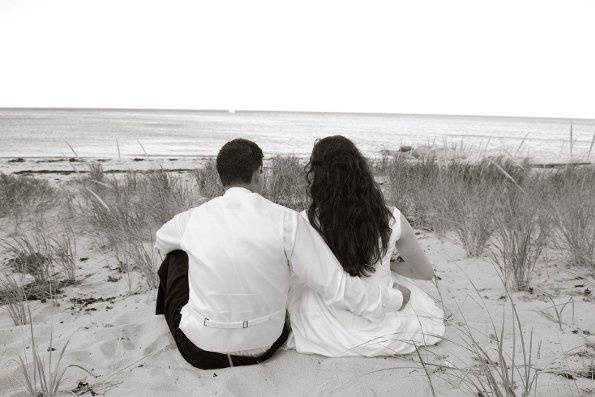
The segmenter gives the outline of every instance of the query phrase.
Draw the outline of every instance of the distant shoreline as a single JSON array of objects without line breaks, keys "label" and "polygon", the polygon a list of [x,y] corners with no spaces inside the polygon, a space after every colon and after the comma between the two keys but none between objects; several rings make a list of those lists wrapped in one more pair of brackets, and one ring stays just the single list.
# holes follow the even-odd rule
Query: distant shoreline
[{"label": "distant shoreline", "polygon": [[[18,175],[44,175],[67,176],[75,174],[85,174],[91,171],[89,166],[95,164],[101,164],[104,174],[120,174],[130,172],[138,172],[142,173],[153,172],[160,169],[166,172],[183,173],[190,172],[202,166],[207,162],[213,160],[216,156],[211,156],[146,156],[114,158],[102,157],[64,157],[60,156],[46,157],[0,157],[0,173]],[[587,166],[594,167],[595,163],[575,160],[571,162],[552,161],[548,162],[530,162],[527,167],[535,170],[556,169],[567,167]],[[265,168],[270,167],[270,162],[275,156],[264,156]],[[403,151],[402,156],[408,156],[411,161],[422,161],[420,157],[415,157]],[[436,157],[436,161],[443,164],[448,164],[452,159]],[[482,159],[471,159],[459,158],[458,161],[475,163]],[[307,156],[295,156],[303,161],[307,161]],[[382,158],[378,157],[369,160],[376,161]],[[289,153],[284,156],[291,156]],[[518,164],[522,163],[517,159]],[[387,154],[392,155],[397,153]]]},{"label": "distant shoreline", "polygon": [[[21,158],[27,160],[27,159],[36,160],[56,160],[63,159],[65,162],[72,158],[78,159],[91,160],[119,160],[119,157],[105,156],[59,156],[0,156],[0,160],[8,160]],[[207,159],[216,157],[216,155],[182,155],[140,155],[136,156],[130,155],[121,156],[121,160],[132,160],[136,158],[142,158],[146,159],[148,158],[167,159],[174,158],[172,159],[185,158],[203,158]]]},{"label": "distant shoreline", "polygon": [[131,112],[198,113],[228,113],[231,115],[241,113],[261,113],[294,114],[325,115],[384,116],[407,117],[462,119],[498,119],[505,120],[548,121],[573,122],[589,124],[595,124],[595,118],[571,117],[531,116],[522,116],[469,114],[409,113],[375,112],[326,111],[281,110],[262,110],[240,109],[197,109],[139,108],[104,108],[100,107],[96,108],[90,107],[0,107],[0,111],[96,111]]}]

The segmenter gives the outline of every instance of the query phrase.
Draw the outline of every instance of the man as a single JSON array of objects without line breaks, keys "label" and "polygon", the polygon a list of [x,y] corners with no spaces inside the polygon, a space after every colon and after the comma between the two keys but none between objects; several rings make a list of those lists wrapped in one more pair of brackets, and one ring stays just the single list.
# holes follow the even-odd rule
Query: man
[{"label": "man", "polygon": [[365,280],[349,276],[342,268],[320,235],[300,217],[297,212],[268,201],[259,194],[263,183],[263,153],[255,143],[244,139],[235,139],[225,144],[217,155],[217,170],[225,190],[224,195],[177,215],[160,228],[156,235],[156,249],[167,256],[159,269],[160,283],[157,301],[157,314],[163,314],[181,354],[192,365],[199,368],[210,369],[259,363],[267,359],[287,340],[289,331],[285,322],[290,270],[306,284],[321,294],[327,304],[345,308],[359,315],[372,319],[383,318],[385,310],[397,310],[402,306],[403,296],[399,291],[366,284]]}]

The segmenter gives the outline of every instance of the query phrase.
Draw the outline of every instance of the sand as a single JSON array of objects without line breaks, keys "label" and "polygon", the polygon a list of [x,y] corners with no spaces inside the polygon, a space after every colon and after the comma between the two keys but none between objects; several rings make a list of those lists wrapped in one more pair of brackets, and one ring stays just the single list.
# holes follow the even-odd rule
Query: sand
[{"label": "sand", "polygon": [[[75,367],[68,368],[60,389],[65,394],[124,396],[162,396],[193,395],[208,396],[323,395],[352,396],[385,395],[420,396],[431,395],[431,386],[416,354],[398,357],[362,358],[327,358],[284,350],[262,365],[216,370],[202,370],[191,367],[178,353],[162,316],[153,315],[156,290],[147,290],[133,272],[131,282],[116,270],[115,260],[84,236],[78,240],[78,284],[66,287],[54,302],[29,301],[37,343],[46,358],[50,333],[54,333],[52,347],[58,352],[70,337],[70,342],[63,359],[63,365],[76,364],[92,372],[93,376]],[[561,259],[548,251],[545,260],[539,260],[534,274],[533,293],[521,292],[512,294],[528,339],[530,329],[534,331],[534,365],[540,369],[536,395],[563,396],[591,395],[595,390],[595,381],[579,374],[593,368],[595,361],[595,313],[591,291],[595,289],[594,277],[585,269],[568,268]],[[472,369],[478,365],[469,352],[457,345],[466,321],[486,348],[491,348],[489,312],[499,328],[504,307],[510,314],[510,305],[496,271],[488,258],[467,258],[452,236],[420,231],[418,236],[435,267],[444,306],[448,314],[446,340],[419,353],[430,364]],[[0,396],[26,396],[16,356],[31,352],[30,329],[28,325],[14,326],[5,309],[0,307]],[[428,365],[432,386],[438,396],[458,396],[464,393],[455,377],[464,373]],[[546,294],[551,295],[556,303],[563,303],[571,297],[574,303],[563,311],[563,327],[541,312],[554,313]],[[7,163],[2,160],[2,171],[26,170],[24,163]],[[512,326],[508,315],[504,334],[508,351],[512,342]],[[437,288],[430,282],[419,282],[423,289],[438,299]],[[45,173],[43,177],[59,182],[69,176]],[[6,237],[10,228],[3,222],[0,237]],[[139,162],[123,161],[124,168],[133,167]],[[47,169],[61,163],[38,163]],[[9,258],[0,253],[0,265]],[[481,300],[471,284],[471,279],[481,295]],[[96,302],[80,301],[85,298],[96,298]]]}]

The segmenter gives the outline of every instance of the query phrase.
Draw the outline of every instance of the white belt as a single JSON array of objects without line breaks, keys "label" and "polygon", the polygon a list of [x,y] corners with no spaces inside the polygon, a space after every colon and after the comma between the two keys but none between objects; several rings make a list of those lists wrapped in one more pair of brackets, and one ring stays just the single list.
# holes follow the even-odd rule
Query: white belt
[{"label": "white belt", "polygon": [[267,315],[248,320],[226,322],[218,321],[211,319],[204,315],[189,307],[189,308],[193,313],[202,318],[202,322],[204,327],[219,328],[247,328],[251,325],[255,325],[266,322],[273,317],[281,313],[285,312],[285,308],[279,310]]}]

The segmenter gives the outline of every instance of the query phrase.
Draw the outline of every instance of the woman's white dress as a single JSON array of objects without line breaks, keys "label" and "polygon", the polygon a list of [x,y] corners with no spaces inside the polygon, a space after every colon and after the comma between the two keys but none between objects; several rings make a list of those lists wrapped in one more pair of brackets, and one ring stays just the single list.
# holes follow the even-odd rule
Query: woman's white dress
[{"label": "woman's white dress", "polygon": [[[444,334],[445,329],[442,311],[431,298],[410,279],[391,272],[390,260],[401,233],[400,211],[396,208],[393,213],[394,219],[391,224],[392,231],[388,250],[380,262],[375,265],[375,272],[364,279],[368,282],[392,286],[394,281],[411,289],[410,301],[403,310],[396,312],[387,312],[382,322],[373,322],[347,311],[327,306],[316,292],[304,285],[292,274],[288,299],[288,309],[292,331],[287,344],[287,348],[294,348],[301,353],[318,354],[331,357],[350,356],[382,356],[415,352],[415,346],[436,344]],[[302,216],[307,219],[306,213],[302,212]]]}]

